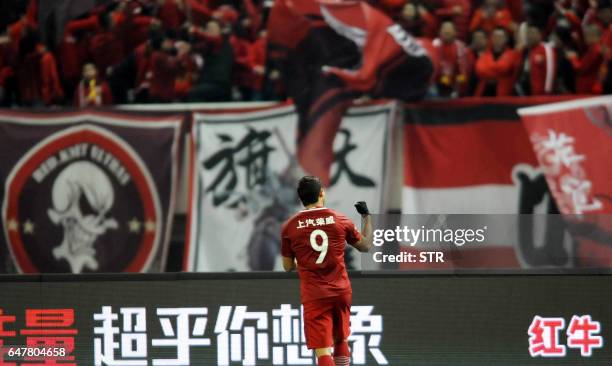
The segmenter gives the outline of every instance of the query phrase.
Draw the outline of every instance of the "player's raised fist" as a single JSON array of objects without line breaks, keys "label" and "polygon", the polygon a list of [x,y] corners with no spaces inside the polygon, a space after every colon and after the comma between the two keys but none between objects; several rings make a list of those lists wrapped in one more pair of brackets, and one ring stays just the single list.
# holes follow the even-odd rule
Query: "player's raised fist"
[{"label": "player's raised fist", "polygon": [[357,211],[360,215],[369,215],[369,211],[367,205],[365,201],[359,201],[354,205]]}]

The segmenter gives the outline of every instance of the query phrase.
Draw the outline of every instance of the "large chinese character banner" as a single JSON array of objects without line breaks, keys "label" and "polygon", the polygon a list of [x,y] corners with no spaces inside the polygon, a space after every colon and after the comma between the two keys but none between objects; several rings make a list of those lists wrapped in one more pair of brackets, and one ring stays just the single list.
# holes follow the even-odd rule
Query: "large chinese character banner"
[{"label": "large chinese character banner", "polygon": [[[572,243],[558,228],[563,227],[557,206],[541,161],[533,149],[529,134],[518,113],[519,108],[568,100],[564,97],[536,97],[532,98],[480,98],[449,101],[428,101],[406,106],[404,120],[402,212],[406,214],[454,214],[464,226],[488,227],[487,245],[455,248],[453,268],[486,269],[548,267],[572,267],[582,263],[575,263]],[[599,174],[608,176],[608,189],[610,180],[610,141],[608,136],[606,147],[597,145],[608,151],[608,155],[595,161]],[[451,264],[436,266],[424,262],[420,268],[449,268]],[[401,250],[408,254],[416,252],[413,248],[401,245]],[[612,243],[610,236],[607,243]]]},{"label": "large chinese character banner", "polygon": [[587,266],[608,267],[612,266],[612,97],[600,97],[521,109],[520,113],[530,138],[531,144],[545,175],[548,186],[560,212],[566,216],[572,236],[579,244],[577,251],[582,265]]},{"label": "large chinese character banner", "polygon": [[[0,365],[127,366],[266,366],[316,365],[315,354],[305,346],[303,311],[299,302],[299,282],[295,275],[265,273],[218,274],[161,275],[74,276],[15,279],[0,278],[0,293],[12,295],[0,297]],[[612,365],[612,350],[608,344],[612,336],[612,282],[608,276],[459,276],[451,277],[395,276],[394,275],[352,276],[353,292],[350,344],[352,365],[470,365],[523,366],[549,364],[560,365]],[[548,357],[554,358],[553,363],[544,361]]]},{"label": "large chinese character banner", "polygon": [[140,115],[87,111],[65,113],[57,112],[34,113],[18,112],[1,112],[0,117],[0,175],[4,180],[0,190],[1,213],[0,258],[0,272],[42,273],[135,272],[158,272],[164,269],[170,229],[174,213],[174,200],[178,163],[178,156],[183,117],[147,117]]},{"label": "large chinese character banner", "polygon": [[[194,114],[192,130],[193,146],[190,180],[190,212],[185,269],[192,271],[226,271],[271,270],[280,268],[280,229],[283,222],[301,208],[295,188],[300,177],[306,173],[299,164],[296,155],[298,150],[317,151],[317,145],[304,150],[305,141],[297,141],[298,117],[293,106],[277,106],[259,111],[226,111],[222,114]],[[351,108],[343,119],[333,141],[333,159],[330,170],[326,205],[344,213],[357,222],[358,216],[352,205],[357,201],[366,200],[373,213],[386,210],[387,176],[390,172],[388,156],[392,148],[389,137],[396,118],[396,110],[393,102]],[[349,265],[358,268],[360,261],[356,254],[348,251]],[[307,159],[325,159],[325,154],[312,154]]]}]

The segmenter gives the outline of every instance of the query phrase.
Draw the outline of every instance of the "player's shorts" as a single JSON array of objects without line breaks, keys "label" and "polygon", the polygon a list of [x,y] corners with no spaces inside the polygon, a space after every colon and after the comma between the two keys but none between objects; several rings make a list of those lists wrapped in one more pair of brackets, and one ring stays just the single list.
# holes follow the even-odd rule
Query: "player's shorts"
[{"label": "player's shorts", "polygon": [[349,293],[338,296],[310,301],[303,304],[304,310],[304,330],[308,349],[324,348],[333,346],[336,340],[345,340],[350,334],[350,313],[352,298],[352,294]]}]

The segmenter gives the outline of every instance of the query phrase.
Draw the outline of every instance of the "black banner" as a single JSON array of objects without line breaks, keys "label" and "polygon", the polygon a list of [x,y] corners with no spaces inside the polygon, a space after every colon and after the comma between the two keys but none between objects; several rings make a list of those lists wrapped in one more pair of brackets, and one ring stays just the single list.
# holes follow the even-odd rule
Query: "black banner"
[{"label": "black banner", "polygon": [[4,181],[0,189],[3,234],[0,239],[0,272],[44,273],[69,272],[75,273],[94,272],[139,272],[163,270],[169,233],[174,212],[174,191],[176,184],[182,117],[148,117],[141,115],[86,111],[65,113],[33,113],[4,111],[0,115],[0,175]]},{"label": "black banner", "polygon": [[[0,278],[0,292],[5,295],[0,300],[0,342],[6,360],[16,360],[17,365],[30,365],[7,354],[11,346],[42,345],[61,348],[69,351],[55,365],[314,365],[313,354],[305,349],[303,340],[297,278],[291,275],[251,274],[120,275],[112,276],[91,275]],[[606,342],[612,336],[610,304],[612,299],[612,282],[608,275],[581,275],[433,276],[361,275],[353,274],[353,296],[351,348],[353,365],[611,365],[612,353]]]}]

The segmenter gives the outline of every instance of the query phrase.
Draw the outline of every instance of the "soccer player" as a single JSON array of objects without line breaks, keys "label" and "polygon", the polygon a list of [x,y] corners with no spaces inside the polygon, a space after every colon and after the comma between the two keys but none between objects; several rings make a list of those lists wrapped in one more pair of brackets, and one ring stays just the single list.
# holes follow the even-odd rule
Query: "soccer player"
[{"label": "soccer player", "polygon": [[[305,208],[289,219],[283,226],[281,235],[282,243],[281,253],[283,258],[283,267],[288,272],[297,268],[301,283],[301,299],[304,310],[304,328],[308,349],[315,349],[318,366],[348,366],[350,355],[347,339],[350,333],[350,311],[352,299],[352,290],[344,262],[345,242],[362,252],[366,252],[372,247],[372,226],[366,202],[358,202],[354,205],[362,218],[360,233],[349,218],[324,206],[326,194],[318,177],[305,176],[298,182],[297,193]],[[330,347],[334,348],[332,357]]]}]

